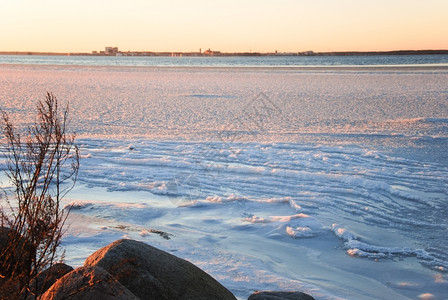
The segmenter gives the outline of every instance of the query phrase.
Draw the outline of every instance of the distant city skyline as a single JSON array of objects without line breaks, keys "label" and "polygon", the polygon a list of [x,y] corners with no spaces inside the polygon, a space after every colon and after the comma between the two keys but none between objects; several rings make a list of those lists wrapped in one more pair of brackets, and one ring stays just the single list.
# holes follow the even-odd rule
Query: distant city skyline
[{"label": "distant city skyline", "polygon": [[178,51],[185,52],[209,49],[227,52],[299,52],[311,50],[320,52],[341,51],[372,51],[448,49],[448,21],[446,17],[448,10],[448,0],[413,1],[395,0],[362,1],[358,0],[322,0],[306,1],[294,0],[260,1],[249,0],[243,1],[227,0],[206,1],[200,0],[182,1],[178,0],[164,1],[131,0],[127,1],[109,0],[82,0],[69,2],[53,0],[17,0],[0,2],[0,51],[71,52],[89,52],[102,49],[106,46],[118,47],[122,51]]}]

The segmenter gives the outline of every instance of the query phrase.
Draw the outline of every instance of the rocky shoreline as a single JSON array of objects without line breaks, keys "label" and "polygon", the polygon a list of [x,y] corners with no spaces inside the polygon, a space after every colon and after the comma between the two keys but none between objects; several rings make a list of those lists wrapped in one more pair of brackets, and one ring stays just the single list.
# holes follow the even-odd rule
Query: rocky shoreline
[{"label": "rocky shoreline", "polygon": [[[31,283],[30,289],[33,293],[40,291],[37,299],[44,300],[112,299],[127,300],[148,299],[167,300],[172,299],[195,300],[219,299],[226,300],[236,300],[235,296],[227,289],[209,275],[192,263],[142,242],[128,239],[120,239],[98,250],[88,257],[83,266],[75,269],[63,263],[57,263],[50,268],[40,273]],[[315,298],[300,292],[292,292],[258,291],[251,295],[248,300],[278,300],[285,299],[311,300]]]},{"label": "rocky shoreline", "polygon": [[[158,249],[142,242],[127,239],[123,239],[114,242],[105,247],[100,249],[87,258],[83,266],[69,272],[58,278],[53,278],[54,284],[41,296],[41,300],[74,299],[183,299],[200,300],[213,299],[232,300],[236,299],[232,293],[209,275],[193,264],[164,251]],[[249,297],[250,300],[275,299],[294,299],[313,300],[311,296],[298,292],[257,292]],[[63,268],[59,264],[56,269]]]}]

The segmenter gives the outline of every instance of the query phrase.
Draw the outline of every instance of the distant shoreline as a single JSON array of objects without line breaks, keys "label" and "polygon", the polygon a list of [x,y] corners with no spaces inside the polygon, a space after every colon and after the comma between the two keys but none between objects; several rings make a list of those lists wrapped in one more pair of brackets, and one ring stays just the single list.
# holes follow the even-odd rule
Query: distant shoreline
[{"label": "distant shoreline", "polygon": [[448,54],[448,50],[397,50],[395,51],[352,51],[330,52],[315,52],[311,51],[301,52],[275,53],[247,52],[237,52],[233,53],[217,52],[210,54],[198,52],[151,52],[147,51],[137,52],[120,52],[115,55],[111,55],[95,53],[78,53],[42,52],[20,51],[0,51],[0,55],[21,55],[28,56],[26,55],[45,56],[177,56],[198,57],[219,56],[221,57],[240,56],[368,56],[391,55],[444,55]]}]

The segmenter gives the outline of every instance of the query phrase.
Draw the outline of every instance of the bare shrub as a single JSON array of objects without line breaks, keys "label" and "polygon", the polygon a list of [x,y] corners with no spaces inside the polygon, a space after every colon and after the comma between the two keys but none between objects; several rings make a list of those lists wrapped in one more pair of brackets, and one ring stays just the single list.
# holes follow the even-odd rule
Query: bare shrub
[{"label": "bare shrub", "polygon": [[45,101],[39,101],[37,107],[37,116],[34,124],[24,129],[18,129],[13,125],[9,116],[5,111],[1,110],[1,120],[3,132],[3,150],[7,167],[6,173],[12,188],[2,188],[5,207],[0,207],[1,226],[0,231],[6,241],[0,248],[0,298],[21,299],[37,296],[30,292],[29,286],[32,279],[36,278],[37,274],[57,261],[62,256],[57,252],[64,232],[63,228],[69,212],[61,207],[61,200],[74,187],[79,169],[79,149],[74,143],[76,135],[67,133],[67,126],[69,110],[67,105],[60,111],[56,97],[51,93],[47,93]]}]

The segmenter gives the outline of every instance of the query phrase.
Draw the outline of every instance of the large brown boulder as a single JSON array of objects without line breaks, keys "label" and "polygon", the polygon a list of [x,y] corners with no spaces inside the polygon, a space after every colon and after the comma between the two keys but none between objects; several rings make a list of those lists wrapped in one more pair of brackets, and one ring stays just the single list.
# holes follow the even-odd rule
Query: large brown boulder
[{"label": "large brown boulder", "polygon": [[123,239],[112,243],[91,255],[85,262],[85,266],[98,266],[104,268],[135,295],[141,299],[168,299],[191,300],[227,299],[236,300],[233,294],[205,272],[189,262],[163,251],[141,242],[131,240]]},{"label": "large brown boulder", "polygon": [[124,300],[138,300],[138,298],[130,292],[127,288],[122,285],[110,274],[105,270],[100,267],[80,267],[62,277],[45,292],[39,300]]},{"label": "large brown boulder", "polygon": [[43,271],[38,274],[37,277],[32,280],[30,284],[30,290],[33,295],[35,294],[40,295],[50,288],[57,280],[73,270],[72,267],[63,263],[57,263]]},{"label": "large brown boulder", "polygon": [[314,300],[314,298],[307,294],[301,292],[293,291],[289,292],[279,291],[263,291],[259,292],[256,292],[253,294],[249,296],[248,300]]}]

